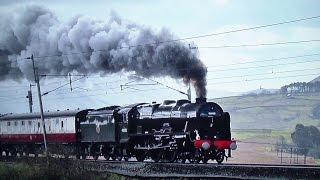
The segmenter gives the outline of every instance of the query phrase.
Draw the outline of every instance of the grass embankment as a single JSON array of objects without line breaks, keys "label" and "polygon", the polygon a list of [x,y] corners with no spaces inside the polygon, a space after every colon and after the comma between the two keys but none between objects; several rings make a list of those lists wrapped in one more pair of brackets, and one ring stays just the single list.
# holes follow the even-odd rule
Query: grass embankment
[{"label": "grass embankment", "polygon": [[213,99],[213,101],[217,102],[224,110],[229,112],[231,117],[231,125],[233,129],[268,129],[284,131],[294,131],[296,124],[300,123],[309,126],[309,125],[320,126],[320,119],[315,117],[312,112],[316,106],[320,104],[320,93],[314,93],[312,94],[306,94],[294,95],[290,97],[278,94],[270,95],[266,95],[250,96],[248,95]]},{"label": "grass embankment", "polygon": [[267,131],[261,130],[253,130],[255,131],[249,130],[235,130],[233,131],[232,132],[232,138],[233,136],[236,140],[243,141],[255,142],[262,143],[266,143],[275,144],[281,141],[281,137],[283,137],[285,142],[289,144],[292,144],[291,133],[293,132],[282,130],[284,131],[278,130],[271,130]]},{"label": "grass embankment", "polygon": [[55,168],[43,166],[31,165],[23,163],[12,164],[8,164],[0,162],[0,180],[5,179],[5,180],[10,179],[17,179],[21,180],[28,179],[32,180],[37,179],[41,180],[46,179],[50,180],[63,179],[93,179],[97,180],[104,179],[126,179],[122,176],[121,176],[114,174],[105,173],[101,174],[90,172],[81,172],[76,173],[70,172],[72,170],[66,170],[62,168]]}]

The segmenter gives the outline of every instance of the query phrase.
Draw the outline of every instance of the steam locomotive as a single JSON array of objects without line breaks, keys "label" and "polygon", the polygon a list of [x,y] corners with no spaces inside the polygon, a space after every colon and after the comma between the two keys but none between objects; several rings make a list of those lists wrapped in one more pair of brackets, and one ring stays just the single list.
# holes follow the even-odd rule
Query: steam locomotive
[{"label": "steam locomotive", "polygon": [[[167,100],[162,103],[139,103],[126,106],[112,106],[99,109],[73,110],[50,112],[45,112],[46,140],[50,154],[67,157],[74,156],[77,158],[85,159],[91,156],[96,160],[101,156],[108,160],[127,160],[132,157],[141,162],[149,158],[156,162],[174,162],[176,161],[184,163],[188,161],[192,163],[207,163],[209,159],[216,160],[220,165],[226,158],[231,157],[231,150],[235,150],[237,146],[235,141],[231,139],[230,124],[230,117],[228,112],[224,112],[220,106],[213,102],[207,102],[205,98],[197,98],[195,103],[192,103],[188,100]],[[43,131],[39,113],[29,113],[27,114],[8,114],[0,117],[0,151],[1,156],[29,156],[29,154],[37,155],[43,153]]]}]

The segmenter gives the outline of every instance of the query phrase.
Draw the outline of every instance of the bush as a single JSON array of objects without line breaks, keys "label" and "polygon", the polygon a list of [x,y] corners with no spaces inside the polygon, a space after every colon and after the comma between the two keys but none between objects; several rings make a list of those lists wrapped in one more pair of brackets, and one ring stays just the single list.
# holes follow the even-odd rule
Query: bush
[{"label": "bush", "polygon": [[291,134],[292,141],[301,149],[299,153],[304,154],[308,154],[313,157],[317,158],[320,157],[320,132],[317,127],[313,126],[305,126],[301,124],[297,124],[295,130],[296,131]]},{"label": "bush", "polygon": [[61,179],[61,171],[54,170],[42,167],[41,168],[37,166],[30,166],[23,163],[20,163],[12,165],[8,165],[0,163],[0,179]]},{"label": "bush", "polygon": [[72,179],[88,179],[88,180],[92,179],[96,180],[109,179],[124,179],[124,177],[116,174],[108,173],[101,173],[72,168],[68,166],[64,166],[63,163],[57,163],[61,161],[52,162],[50,166],[42,165],[35,165],[32,163],[22,163],[10,164],[0,163],[0,180],[5,179],[16,179],[37,180],[37,179],[41,180]]},{"label": "bush", "polygon": [[318,104],[313,108],[312,112],[313,118],[318,119],[320,119],[320,104]]},{"label": "bush", "polygon": [[316,147],[310,149],[308,155],[315,158],[319,159],[320,157],[320,146],[316,146]]}]

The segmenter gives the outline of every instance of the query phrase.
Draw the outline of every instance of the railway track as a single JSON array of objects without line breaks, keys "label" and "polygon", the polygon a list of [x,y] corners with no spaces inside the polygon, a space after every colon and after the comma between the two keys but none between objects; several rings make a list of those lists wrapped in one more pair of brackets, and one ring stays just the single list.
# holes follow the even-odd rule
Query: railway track
[{"label": "railway track", "polygon": [[[123,161],[119,162],[120,161],[86,160],[66,159],[50,158],[49,160],[50,166],[72,170],[89,171],[101,173],[113,173],[129,177],[158,178],[162,177],[171,178],[181,177],[200,178],[229,178],[250,179],[271,178],[306,179],[316,179],[320,177],[320,166],[308,165],[286,165],[264,164],[223,164],[219,165],[215,163],[201,164],[192,164],[188,163],[184,164],[178,163],[169,163],[137,162],[131,161],[127,162]],[[33,158],[30,157],[26,158],[3,158],[0,160],[7,163],[18,162],[24,162],[29,164],[38,165],[46,164],[47,160],[44,158]]]}]

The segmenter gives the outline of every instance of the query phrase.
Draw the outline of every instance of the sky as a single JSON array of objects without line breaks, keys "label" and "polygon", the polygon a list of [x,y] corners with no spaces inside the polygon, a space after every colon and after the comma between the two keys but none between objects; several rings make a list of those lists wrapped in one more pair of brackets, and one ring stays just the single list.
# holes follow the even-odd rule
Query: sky
[{"label": "sky", "polygon": [[[278,89],[282,86],[294,82],[308,82],[320,75],[319,71],[320,67],[319,55],[320,41],[275,45],[267,45],[248,47],[224,47],[229,46],[264,44],[301,41],[320,40],[320,18],[310,20],[252,30],[186,40],[185,42],[197,48],[200,60],[208,67],[207,82],[208,98],[214,98],[238,95],[243,93],[261,88],[270,89]],[[191,0],[135,1],[124,0],[120,1],[113,0],[101,1],[95,0],[87,1],[73,0],[65,1],[59,0],[45,1],[1,0],[0,9],[2,13],[13,14],[26,6],[35,5],[43,6],[53,12],[59,21],[65,23],[78,16],[82,16],[94,19],[98,21],[107,21],[111,14],[116,14],[123,19],[130,21],[158,32],[165,28],[174,34],[178,38],[185,38],[234,30],[270,24],[319,15],[320,0],[284,0],[280,1],[274,0],[248,0],[244,1],[236,0],[210,0],[195,1]],[[161,85],[131,86],[122,90],[120,86],[129,83],[153,83],[147,80],[140,82],[131,82],[130,73],[116,73],[101,77],[97,74],[72,83],[73,90],[67,85],[43,96],[44,110],[87,108],[97,108],[116,104],[121,105],[139,102],[150,102],[155,101],[160,102],[166,99],[186,99],[185,95]],[[0,81],[0,113],[19,112],[29,112],[28,101],[26,97],[30,82],[24,79],[18,81],[6,80]],[[69,78],[42,78],[41,85],[42,92],[47,92],[69,82]],[[182,91],[187,91],[187,87],[183,84],[181,79],[173,79],[169,77],[154,77],[153,79]],[[39,110],[36,89],[33,85],[32,89],[35,111]],[[192,97],[195,98],[195,93],[192,89]],[[73,77],[74,81],[79,77]]]}]

